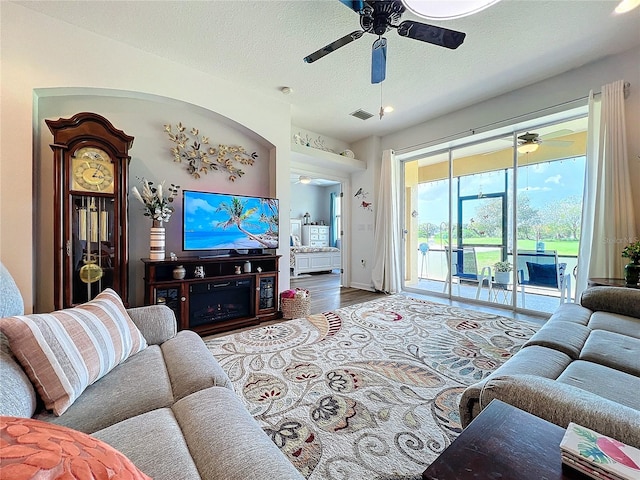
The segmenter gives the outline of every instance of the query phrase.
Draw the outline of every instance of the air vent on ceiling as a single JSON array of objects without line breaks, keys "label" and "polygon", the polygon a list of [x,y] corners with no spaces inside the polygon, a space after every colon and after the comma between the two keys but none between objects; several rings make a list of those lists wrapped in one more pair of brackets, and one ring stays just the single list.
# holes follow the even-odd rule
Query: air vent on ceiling
[{"label": "air vent on ceiling", "polygon": [[372,114],[361,109],[358,109],[350,114],[350,115],[360,119],[362,120],[366,120],[374,116]]}]

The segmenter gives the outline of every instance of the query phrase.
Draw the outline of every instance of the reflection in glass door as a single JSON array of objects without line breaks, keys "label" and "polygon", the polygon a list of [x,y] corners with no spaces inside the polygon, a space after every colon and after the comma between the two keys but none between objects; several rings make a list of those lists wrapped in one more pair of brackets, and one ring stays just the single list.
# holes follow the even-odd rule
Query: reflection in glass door
[{"label": "reflection in glass door", "polygon": [[512,137],[505,137],[447,151],[405,163],[405,223],[408,227],[405,245],[405,287],[441,294],[449,294],[473,299],[488,300],[488,282],[491,277],[489,267],[504,257],[507,251],[508,227],[508,187],[512,177],[510,168],[513,163]]},{"label": "reflection in glass door", "polygon": [[[405,211],[405,239],[404,286],[405,290],[472,299],[509,307],[552,313],[564,297],[573,296],[574,269],[577,262],[582,206],[582,187],[584,183],[587,117],[579,117],[552,124],[542,124],[529,131],[512,133],[467,145],[446,149],[404,161]],[[540,278],[548,268],[557,273],[546,285],[540,285]]]}]

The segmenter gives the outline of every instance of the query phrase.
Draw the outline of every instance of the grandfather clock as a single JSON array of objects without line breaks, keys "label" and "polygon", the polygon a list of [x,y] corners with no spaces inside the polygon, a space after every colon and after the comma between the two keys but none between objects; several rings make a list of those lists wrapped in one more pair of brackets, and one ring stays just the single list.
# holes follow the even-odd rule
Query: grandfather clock
[{"label": "grandfather clock", "polygon": [[54,153],[55,202],[54,235],[54,296],[56,309],[67,308],[90,300],[107,287],[114,289],[127,305],[128,301],[128,223],[127,206],[129,150],[132,146],[134,138],[117,129],[105,118],[96,113],[79,113],[68,119],[45,120],[54,138],[51,147]]}]

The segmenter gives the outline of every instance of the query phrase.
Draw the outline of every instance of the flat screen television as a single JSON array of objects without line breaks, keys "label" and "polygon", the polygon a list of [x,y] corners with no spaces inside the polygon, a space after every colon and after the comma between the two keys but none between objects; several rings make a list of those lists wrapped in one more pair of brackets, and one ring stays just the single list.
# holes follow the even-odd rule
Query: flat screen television
[{"label": "flat screen television", "polygon": [[279,228],[279,199],[186,190],[183,194],[183,251],[233,250],[241,251],[251,249],[271,249],[278,248]]}]

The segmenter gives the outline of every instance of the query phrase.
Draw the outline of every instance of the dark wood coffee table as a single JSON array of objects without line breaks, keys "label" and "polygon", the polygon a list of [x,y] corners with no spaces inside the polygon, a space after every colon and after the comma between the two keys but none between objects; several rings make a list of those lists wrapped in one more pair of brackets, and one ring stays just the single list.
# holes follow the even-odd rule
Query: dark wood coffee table
[{"label": "dark wood coffee table", "polygon": [[422,476],[424,480],[467,480],[489,479],[512,480],[557,480],[561,479],[574,480],[590,480],[587,476],[562,465],[559,446],[565,432],[562,428],[498,400],[493,400],[444,452],[425,470]]},{"label": "dark wood coffee table", "polygon": [[640,286],[636,285],[627,285],[625,279],[617,278],[588,278],[588,287],[597,286],[610,286],[632,288],[640,288]]}]

